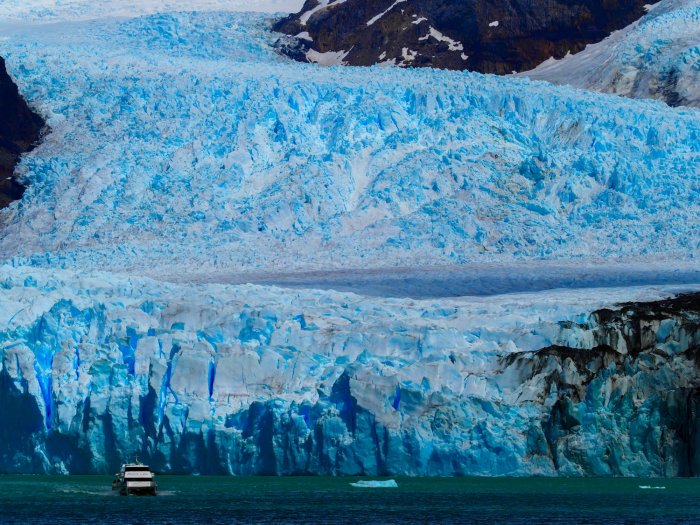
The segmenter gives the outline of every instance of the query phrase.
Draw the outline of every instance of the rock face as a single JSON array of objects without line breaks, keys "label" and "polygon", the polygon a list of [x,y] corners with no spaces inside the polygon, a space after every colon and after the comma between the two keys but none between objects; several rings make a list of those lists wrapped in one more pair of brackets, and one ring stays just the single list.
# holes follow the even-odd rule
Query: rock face
[{"label": "rock face", "polygon": [[44,122],[42,118],[31,110],[19,93],[17,87],[7,73],[4,60],[0,57],[0,209],[5,207],[13,201],[21,198],[25,188],[13,176],[15,166],[21,154],[30,151],[40,137]]},{"label": "rock face", "polygon": [[531,396],[529,402],[544,403],[541,424],[533,426],[531,435],[538,453],[550,458],[559,474],[630,475],[642,471],[664,476],[700,476],[700,309],[700,293],[654,303],[622,305],[619,310],[601,310],[593,314],[591,323],[584,325],[562,323],[562,329],[572,333],[572,346],[550,346],[532,354],[507,356],[505,374],[515,374],[523,383],[519,390],[521,396]]},{"label": "rock face", "polygon": [[194,289],[143,280],[0,268],[2,288],[0,319],[0,420],[7,424],[0,425],[0,472],[110,472],[136,453],[160,472],[245,474],[402,475],[616,475],[653,476],[697,475],[700,471],[700,358],[700,294],[578,314],[581,298],[576,298],[571,315],[565,314],[568,292],[477,300],[397,301],[317,291],[295,292],[249,286]]},{"label": "rock face", "polygon": [[622,28],[643,16],[645,1],[597,0],[551,1],[500,0],[489,2],[481,0],[307,0],[301,11],[278,22],[274,29],[296,38],[280,40],[281,51],[297,59],[325,64],[338,63],[363,66],[380,63],[388,63],[409,67],[433,67],[501,74],[531,69],[550,57],[561,58],[569,52],[576,53],[590,43],[600,41],[614,31]]}]

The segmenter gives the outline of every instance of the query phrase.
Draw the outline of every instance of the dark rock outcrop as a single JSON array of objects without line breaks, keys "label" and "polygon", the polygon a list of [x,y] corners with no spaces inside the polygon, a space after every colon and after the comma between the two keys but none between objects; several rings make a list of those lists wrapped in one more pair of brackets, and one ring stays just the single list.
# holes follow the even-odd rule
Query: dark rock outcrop
[{"label": "dark rock outcrop", "polygon": [[307,0],[300,13],[291,15],[275,24],[274,29],[290,36],[277,42],[281,51],[295,59],[315,61],[316,54],[306,55],[309,50],[321,53],[342,52],[344,64],[363,66],[386,62],[409,67],[433,67],[501,74],[532,69],[550,57],[561,58],[569,52],[576,53],[590,43],[600,41],[612,32],[628,25],[644,15],[645,0],[554,0],[497,0],[488,2],[481,0],[329,0]]},{"label": "dark rock outcrop", "polygon": [[[544,408],[543,415],[531,428],[531,435],[542,441],[541,454],[552,461],[559,472],[565,474],[610,475],[637,475],[641,472],[662,476],[700,476],[700,294],[688,294],[672,299],[649,303],[623,304],[616,310],[599,310],[592,315],[590,325],[562,323],[562,330],[571,334],[573,346],[552,345],[535,353],[513,353],[504,359],[505,368],[521,380],[521,392],[538,392],[538,398],[530,401]],[[643,464],[646,470],[637,470]]]},{"label": "dark rock outcrop", "polygon": [[25,188],[14,176],[14,169],[21,155],[33,149],[40,137],[45,124],[42,118],[31,110],[20,94],[17,87],[6,71],[4,59],[0,58],[0,209],[21,198]]}]

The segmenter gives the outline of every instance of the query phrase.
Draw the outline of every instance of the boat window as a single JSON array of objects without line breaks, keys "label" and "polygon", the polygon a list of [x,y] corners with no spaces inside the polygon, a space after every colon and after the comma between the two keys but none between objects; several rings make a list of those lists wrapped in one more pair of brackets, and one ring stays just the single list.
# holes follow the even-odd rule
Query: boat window
[{"label": "boat window", "polygon": [[136,472],[134,471],[143,472],[149,472],[150,470],[148,466],[129,466],[125,467],[125,472]]}]

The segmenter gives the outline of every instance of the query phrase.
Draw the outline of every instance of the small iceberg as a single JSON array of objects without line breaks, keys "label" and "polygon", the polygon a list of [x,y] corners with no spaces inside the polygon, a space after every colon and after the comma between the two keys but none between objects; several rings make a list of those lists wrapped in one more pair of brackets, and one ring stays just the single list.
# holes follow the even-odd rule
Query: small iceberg
[{"label": "small iceberg", "polygon": [[361,488],[398,488],[398,484],[395,480],[391,479],[392,480],[361,480],[356,482],[350,483],[351,486]]},{"label": "small iceberg", "polygon": [[641,489],[662,490],[667,488],[664,486],[656,486],[644,485],[640,485],[639,488]]}]

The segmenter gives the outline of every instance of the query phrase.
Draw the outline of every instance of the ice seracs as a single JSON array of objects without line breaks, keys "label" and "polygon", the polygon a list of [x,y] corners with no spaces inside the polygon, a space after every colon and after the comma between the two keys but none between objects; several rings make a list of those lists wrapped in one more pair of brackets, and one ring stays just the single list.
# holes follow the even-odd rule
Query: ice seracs
[{"label": "ice seracs", "polygon": [[[264,16],[217,13],[179,13],[72,25],[68,35],[56,25],[15,27],[0,49],[23,93],[47,118],[53,132],[19,167],[30,186],[23,204],[1,214],[0,259],[20,264],[160,274],[255,272],[456,265],[537,259],[686,260],[694,255],[698,242],[700,202],[693,174],[700,172],[700,123],[694,114],[670,110],[661,104],[635,102],[524,80],[434,70],[404,71],[386,68],[322,68],[282,58],[271,49],[275,39]],[[398,59],[412,65],[424,58],[415,47],[405,47]],[[330,66],[346,61],[345,52],[311,57]],[[414,26],[424,36],[430,24]]]}]

